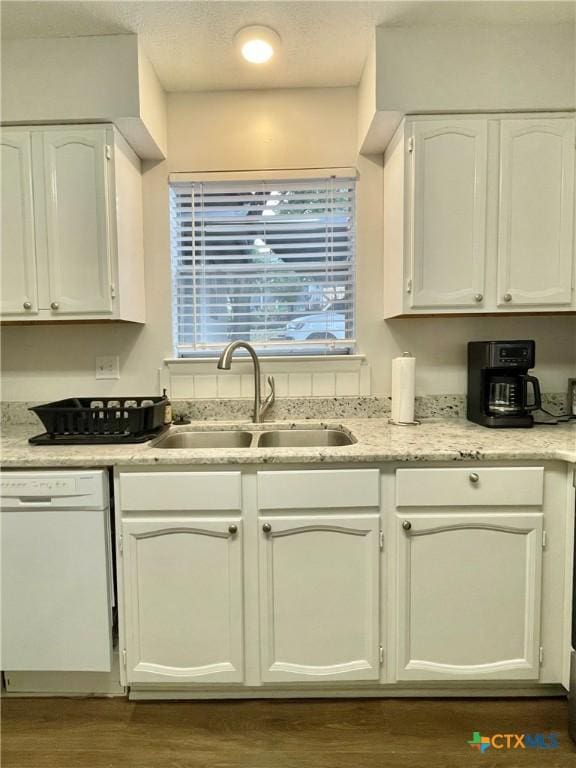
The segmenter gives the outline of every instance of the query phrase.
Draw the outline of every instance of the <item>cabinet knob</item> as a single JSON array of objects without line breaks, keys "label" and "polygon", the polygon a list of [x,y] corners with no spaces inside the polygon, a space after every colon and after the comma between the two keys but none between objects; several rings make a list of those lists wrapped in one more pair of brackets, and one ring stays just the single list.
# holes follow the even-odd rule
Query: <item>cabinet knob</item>
[{"label": "cabinet knob", "polygon": [[512,300],[512,296],[510,293],[506,293],[503,298],[505,302],[509,302]]},{"label": "cabinet knob", "polygon": [[228,532],[232,535],[236,534],[238,530],[238,526],[235,524],[230,524],[228,527]]},{"label": "cabinet knob", "polygon": [[402,528],[406,531],[412,530],[411,529],[412,525],[410,521],[406,520],[405,519],[402,523]]},{"label": "cabinet knob", "polygon": [[478,303],[479,303],[483,301],[483,294],[479,293],[477,293],[476,295],[475,293],[474,300]]},{"label": "cabinet knob", "polygon": [[269,533],[271,532],[272,528],[271,524],[267,523],[262,524],[262,528],[263,532],[268,534]]},{"label": "cabinet knob", "polygon": [[52,310],[58,310],[59,308],[59,303],[57,302],[52,302],[51,305],[50,304]]},{"label": "cabinet knob", "polygon": [[477,473],[473,472],[474,473],[470,473],[469,478],[470,482],[475,484],[479,482],[480,477],[479,476]]},{"label": "cabinet knob", "polygon": [[23,308],[26,310],[30,310],[32,307],[32,306],[31,302],[27,301],[26,300],[23,304]]}]

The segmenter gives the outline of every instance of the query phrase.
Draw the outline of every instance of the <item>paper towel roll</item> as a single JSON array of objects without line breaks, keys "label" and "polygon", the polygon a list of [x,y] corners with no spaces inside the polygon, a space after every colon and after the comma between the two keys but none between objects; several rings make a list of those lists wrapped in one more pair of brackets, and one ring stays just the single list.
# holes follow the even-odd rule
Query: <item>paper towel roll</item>
[{"label": "paper towel roll", "polygon": [[393,422],[407,424],[414,423],[415,381],[415,358],[406,352],[400,357],[394,358],[392,362],[392,395],[391,418]]}]

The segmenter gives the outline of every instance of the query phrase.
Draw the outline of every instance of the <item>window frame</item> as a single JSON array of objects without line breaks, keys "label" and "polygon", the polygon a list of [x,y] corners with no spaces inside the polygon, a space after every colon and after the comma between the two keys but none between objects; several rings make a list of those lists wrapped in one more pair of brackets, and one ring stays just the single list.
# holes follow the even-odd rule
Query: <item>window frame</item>
[{"label": "window frame", "polygon": [[[291,344],[273,344],[269,338],[261,342],[248,340],[258,350],[258,354],[278,359],[297,358],[347,357],[357,354],[356,329],[357,294],[357,170],[350,168],[288,170],[227,173],[174,173],[169,176],[170,255],[172,284],[172,346],[175,360],[213,359],[217,357],[229,341],[198,343],[197,336],[189,346],[179,339],[179,323],[180,319],[178,291],[181,287],[181,278],[176,265],[175,248],[181,248],[181,237],[178,230],[177,209],[174,202],[178,187],[193,190],[193,185],[209,185],[215,182],[232,187],[237,182],[253,187],[256,194],[263,189],[262,182],[274,183],[281,189],[283,184],[288,189],[296,183],[302,183],[307,186],[317,182],[319,190],[328,189],[330,183],[340,182],[350,186],[351,210],[351,224],[347,236],[351,249],[350,261],[346,262],[352,275],[346,278],[346,285],[350,291],[351,309],[345,314],[345,337],[332,340],[311,341],[295,339]],[[311,310],[303,310],[302,315],[321,314],[322,310],[315,313]],[[193,296],[194,307],[197,307],[197,297]],[[327,260],[327,253],[323,251],[323,260]]]}]

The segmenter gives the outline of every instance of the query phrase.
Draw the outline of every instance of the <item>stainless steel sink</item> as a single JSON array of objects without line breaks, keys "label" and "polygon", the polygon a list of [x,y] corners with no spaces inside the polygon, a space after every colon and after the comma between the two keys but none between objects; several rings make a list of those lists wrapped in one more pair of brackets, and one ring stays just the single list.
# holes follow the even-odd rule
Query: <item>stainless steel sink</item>
[{"label": "stainless steel sink", "polygon": [[353,444],[355,441],[349,434],[342,430],[334,429],[295,429],[289,430],[266,431],[262,433],[258,440],[258,447],[313,447],[336,446],[345,446]]},{"label": "stainless steel sink", "polygon": [[229,448],[245,448],[250,447],[252,440],[252,433],[238,430],[217,430],[212,431],[184,431],[173,434],[169,434],[161,439],[152,447],[162,449],[190,449]]},{"label": "stainless steel sink", "polygon": [[160,449],[214,449],[258,447],[262,448],[285,447],[334,447],[351,445],[357,441],[344,430],[338,429],[303,428],[299,429],[268,430],[260,433],[254,433],[243,430],[230,430],[216,429],[180,431],[170,433],[158,440],[152,447]]}]

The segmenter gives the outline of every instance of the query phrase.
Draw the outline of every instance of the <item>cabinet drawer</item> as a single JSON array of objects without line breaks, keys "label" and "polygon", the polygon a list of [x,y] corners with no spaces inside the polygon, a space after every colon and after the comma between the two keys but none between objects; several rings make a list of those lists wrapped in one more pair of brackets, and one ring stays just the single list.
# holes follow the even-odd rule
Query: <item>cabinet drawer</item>
[{"label": "cabinet drawer", "polygon": [[379,471],[375,470],[339,470],[263,472],[258,472],[258,509],[309,509],[363,507],[379,507],[380,494]]},{"label": "cabinet drawer", "polygon": [[241,479],[241,472],[161,472],[157,473],[120,473],[120,502],[122,511],[150,511],[154,510],[165,511],[201,511],[240,510],[242,506]]},{"label": "cabinet drawer", "polygon": [[499,506],[522,506],[541,505],[543,501],[543,475],[544,471],[542,467],[474,468],[402,469],[396,471],[396,503],[398,507]]}]

